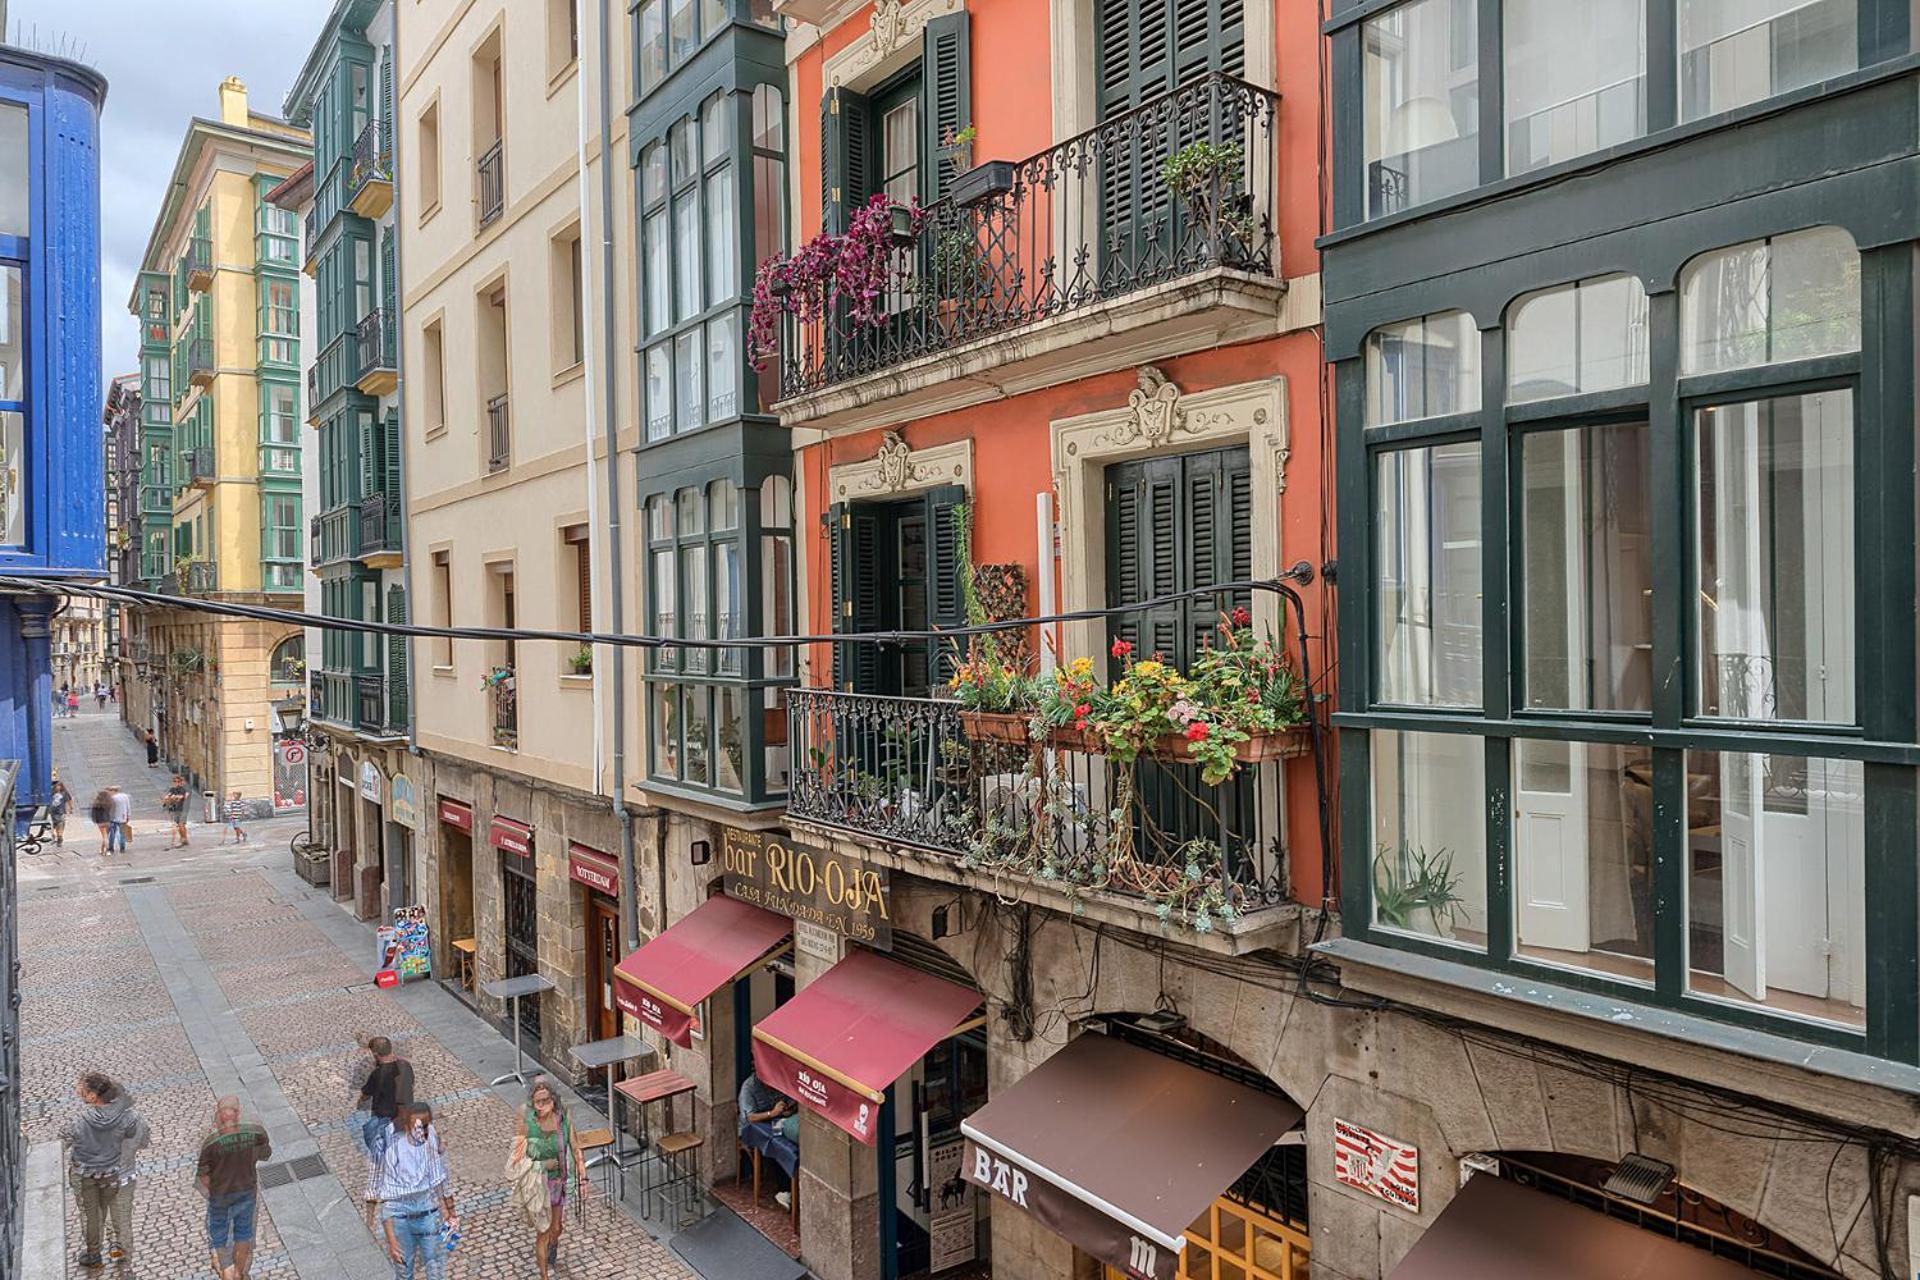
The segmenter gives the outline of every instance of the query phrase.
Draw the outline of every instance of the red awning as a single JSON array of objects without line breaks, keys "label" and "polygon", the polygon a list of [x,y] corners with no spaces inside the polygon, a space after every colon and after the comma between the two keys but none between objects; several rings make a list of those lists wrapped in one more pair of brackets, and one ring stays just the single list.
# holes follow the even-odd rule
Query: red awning
[{"label": "red awning", "polygon": [[874,953],[856,950],[754,1027],[753,1058],[761,1081],[806,1105],[864,1143],[875,1142],[873,1126],[886,1089],[932,1047],[967,1023],[983,1001],[979,992],[887,960]]},{"label": "red awning", "polygon": [[489,843],[495,847],[525,857],[532,854],[533,830],[526,824],[510,818],[496,816],[491,819],[488,830]]},{"label": "red awning", "polygon": [[569,842],[569,878],[593,890],[618,898],[620,891],[620,866],[610,855],[576,842]]},{"label": "red awning", "polygon": [[473,817],[471,807],[463,802],[441,797],[438,803],[438,815],[441,821],[462,830],[471,832],[473,828]]},{"label": "red awning", "polygon": [[791,934],[792,919],[725,896],[715,896],[620,961],[615,968],[615,1000],[621,1009],[660,1031],[682,1047],[690,1046],[696,1006],[716,990],[759,963],[768,953],[784,945]]}]

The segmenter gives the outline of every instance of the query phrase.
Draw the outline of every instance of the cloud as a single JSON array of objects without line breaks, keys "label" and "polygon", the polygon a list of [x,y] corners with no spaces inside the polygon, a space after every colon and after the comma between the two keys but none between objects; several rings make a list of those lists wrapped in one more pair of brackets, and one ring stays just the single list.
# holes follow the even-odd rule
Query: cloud
[{"label": "cloud", "polygon": [[247,82],[251,107],[277,115],[330,10],[331,0],[173,0],[162,6],[147,0],[9,0],[9,34],[32,47],[52,48],[63,35],[109,83],[102,129],[102,272],[103,376],[137,369],[138,330],[126,304],[190,118],[218,115],[217,85],[230,74]]}]

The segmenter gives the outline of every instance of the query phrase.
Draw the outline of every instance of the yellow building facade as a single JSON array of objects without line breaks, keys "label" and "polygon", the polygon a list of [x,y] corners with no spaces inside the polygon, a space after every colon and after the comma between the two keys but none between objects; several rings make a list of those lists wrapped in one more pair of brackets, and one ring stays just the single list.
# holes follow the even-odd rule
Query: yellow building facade
[{"label": "yellow building facade", "polygon": [[[304,571],[299,307],[297,218],[264,200],[266,193],[310,158],[309,134],[248,106],[245,84],[233,77],[218,86],[219,115],[190,122],[128,306],[141,327],[143,422],[144,492],[157,492],[168,517],[145,524],[141,559],[163,591],[182,597],[300,607]],[[189,608],[160,608],[135,620],[132,662],[146,724],[129,715],[134,731],[154,730],[166,762],[199,790],[240,795],[260,814],[305,803],[304,772],[284,764],[285,746],[302,731],[305,669],[302,632],[294,626],[227,619]]]}]

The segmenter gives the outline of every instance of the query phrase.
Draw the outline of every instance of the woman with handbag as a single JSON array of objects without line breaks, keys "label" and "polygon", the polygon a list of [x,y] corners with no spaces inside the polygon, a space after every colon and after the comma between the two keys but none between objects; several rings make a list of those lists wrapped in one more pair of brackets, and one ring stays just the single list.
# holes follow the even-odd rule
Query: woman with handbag
[{"label": "woman with handbag", "polygon": [[548,1215],[545,1226],[536,1229],[535,1254],[541,1280],[549,1280],[550,1270],[557,1260],[558,1246],[564,1223],[564,1210],[570,1182],[583,1183],[586,1176],[585,1162],[553,1082],[543,1075],[533,1077],[509,1167],[524,1159],[544,1177]]}]

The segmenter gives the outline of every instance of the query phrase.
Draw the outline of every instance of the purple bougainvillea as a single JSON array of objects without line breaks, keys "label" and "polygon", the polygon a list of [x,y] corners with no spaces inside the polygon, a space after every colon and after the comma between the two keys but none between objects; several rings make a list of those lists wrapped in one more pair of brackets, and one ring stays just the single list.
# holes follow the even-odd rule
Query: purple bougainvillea
[{"label": "purple bougainvillea", "polygon": [[[769,257],[760,264],[754,282],[747,351],[756,372],[779,352],[781,317],[789,313],[805,324],[831,317],[844,306],[848,324],[874,326],[884,319],[895,272],[893,226],[895,204],[884,194],[877,194],[855,212],[845,234],[821,233],[790,255]],[[924,221],[924,212],[917,202],[908,206],[908,231],[916,239]]]}]

